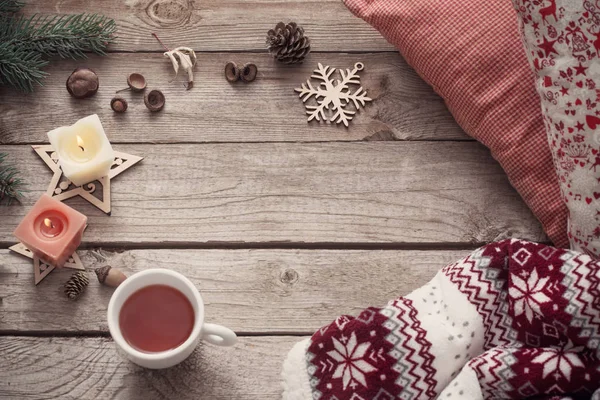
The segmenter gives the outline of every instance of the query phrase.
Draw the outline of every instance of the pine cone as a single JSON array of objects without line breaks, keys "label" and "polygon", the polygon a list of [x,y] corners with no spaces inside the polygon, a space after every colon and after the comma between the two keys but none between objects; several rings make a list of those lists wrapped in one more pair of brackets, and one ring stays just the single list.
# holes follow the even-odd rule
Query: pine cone
[{"label": "pine cone", "polygon": [[86,287],[89,283],[89,279],[87,275],[83,270],[72,275],[70,279],[66,282],[65,286],[65,292],[66,296],[70,299],[74,299],[80,294],[81,294]]},{"label": "pine cone", "polygon": [[293,64],[302,62],[305,57],[310,51],[310,39],[304,35],[304,29],[293,22],[286,24],[279,22],[274,29],[269,30],[266,41],[268,50],[273,57],[279,61],[288,64]]}]

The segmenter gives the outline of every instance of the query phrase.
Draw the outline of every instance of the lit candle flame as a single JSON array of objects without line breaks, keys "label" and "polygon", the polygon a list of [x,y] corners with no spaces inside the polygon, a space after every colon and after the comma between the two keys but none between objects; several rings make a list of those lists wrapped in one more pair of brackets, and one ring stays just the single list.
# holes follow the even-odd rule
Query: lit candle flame
[{"label": "lit candle flame", "polygon": [[45,218],[44,220],[44,224],[49,228],[53,229],[54,228],[54,224],[52,222],[49,218]]},{"label": "lit candle flame", "polygon": [[76,135],[77,140],[77,144],[79,148],[80,148],[82,152],[85,151],[84,146],[84,142],[82,138],[78,135]]}]

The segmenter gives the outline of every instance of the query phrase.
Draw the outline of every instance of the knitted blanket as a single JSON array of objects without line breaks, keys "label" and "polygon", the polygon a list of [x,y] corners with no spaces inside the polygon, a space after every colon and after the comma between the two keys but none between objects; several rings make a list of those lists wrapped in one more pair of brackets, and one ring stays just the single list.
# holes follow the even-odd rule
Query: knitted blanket
[{"label": "knitted blanket", "polygon": [[600,263],[583,254],[519,240],[507,240],[482,247],[463,259],[444,268],[427,284],[406,296],[395,299],[382,308],[367,308],[356,317],[342,316],[318,331],[310,338],[296,344],[287,357],[283,367],[284,400],[374,400],[407,399],[600,399]]}]

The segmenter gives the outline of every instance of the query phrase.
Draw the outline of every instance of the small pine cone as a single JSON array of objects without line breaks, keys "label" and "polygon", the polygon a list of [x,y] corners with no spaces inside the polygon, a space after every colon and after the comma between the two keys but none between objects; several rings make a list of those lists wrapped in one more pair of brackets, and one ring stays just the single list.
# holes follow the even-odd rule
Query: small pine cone
[{"label": "small pine cone", "polygon": [[269,52],[275,59],[283,63],[290,64],[300,63],[310,51],[310,39],[304,35],[304,29],[293,22],[286,24],[279,22],[274,29],[269,30],[266,41]]},{"label": "small pine cone", "polygon": [[66,296],[70,299],[75,299],[78,295],[82,293],[89,283],[89,279],[87,275],[83,270],[72,275],[70,279],[66,282],[65,286],[65,292]]}]

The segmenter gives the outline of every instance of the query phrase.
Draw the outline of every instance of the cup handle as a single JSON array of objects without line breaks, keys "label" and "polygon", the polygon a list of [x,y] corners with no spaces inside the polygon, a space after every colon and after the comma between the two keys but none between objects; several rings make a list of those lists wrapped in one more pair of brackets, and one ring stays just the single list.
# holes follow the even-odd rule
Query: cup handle
[{"label": "cup handle", "polygon": [[235,333],[231,330],[223,326],[209,323],[205,323],[202,328],[202,338],[208,342],[214,345],[221,346],[233,346],[237,341],[237,337]]}]

